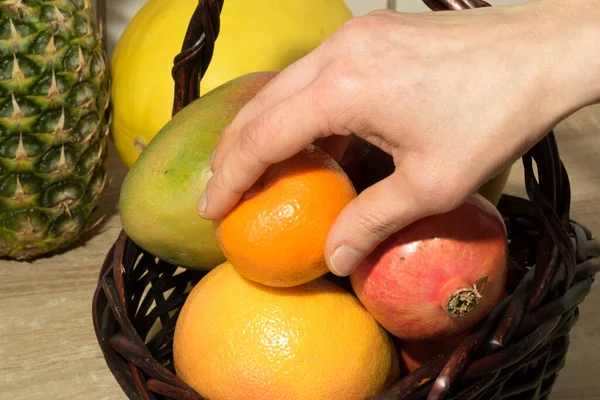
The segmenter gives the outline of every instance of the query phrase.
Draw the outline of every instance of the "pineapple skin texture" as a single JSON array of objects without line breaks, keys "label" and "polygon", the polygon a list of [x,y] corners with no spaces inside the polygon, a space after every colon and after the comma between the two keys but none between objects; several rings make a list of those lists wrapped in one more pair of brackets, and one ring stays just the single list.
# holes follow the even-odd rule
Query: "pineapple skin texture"
[{"label": "pineapple skin texture", "polygon": [[102,29],[96,22],[93,7],[88,0],[0,0],[0,257],[24,260],[46,255],[71,244],[79,238],[89,224],[107,180],[105,167],[107,139],[110,122],[110,82],[107,69],[107,58],[102,47]]}]

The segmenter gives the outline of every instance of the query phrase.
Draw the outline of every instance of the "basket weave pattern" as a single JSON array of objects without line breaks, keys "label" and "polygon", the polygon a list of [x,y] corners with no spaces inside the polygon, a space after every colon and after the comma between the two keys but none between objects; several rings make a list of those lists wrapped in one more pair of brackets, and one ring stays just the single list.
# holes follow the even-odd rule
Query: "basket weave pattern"
[{"label": "basket weave pattern", "polygon": [[[454,351],[436,356],[417,370],[403,378],[375,399],[519,399],[546,399],[565,360],[569,344],[569,332],[578,319],[578,306],[590,291],[595,275],[600,269],[600,245],[583,225],[570,219],[570,188],[568,175],[560,159],[553,131],[522,157],[528,200],[504,194],[498,206],[507,226],[511,263],[507,288],[509,296],[490,313]],[[132,399],[203,399],[175,375],[172,357],[173,334],[178,314],[191,288],[204,276],[203,272],[182,269],[157,259],[136,245],[122,232],[107,254],[101,270],[93,301],[93,318],[96,335],[107,364],[126,395]],[[199,84],[210,62],[220,27],[219,18],[224,0],[201,0],[190,21],[181,52],[174,61],[173,74],[175,85],[173,115],[199,96]],[[490,6],[482,0],[422,0],[433,10],[454,10]]]}]

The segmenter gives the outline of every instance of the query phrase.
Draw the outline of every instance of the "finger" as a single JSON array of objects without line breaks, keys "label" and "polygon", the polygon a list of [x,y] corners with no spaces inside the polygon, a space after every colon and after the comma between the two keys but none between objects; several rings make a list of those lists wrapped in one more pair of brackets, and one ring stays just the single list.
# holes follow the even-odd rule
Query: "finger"
[{"label": "finger", "polygon": [[231,123],[222,132],[211,163],[211,167],[213,171],[219,168],[224,155],[239,134],[242,128],[251,120],[272,107],[284,101],[305,88],[317,77],[324,62],[321,57],[319,47],[312,52],[292,64],[283,70],[275,77],[271,80],[239,111]]},{"label": "finger", "polygon": [[370,253],[380,243],[392,234],[413,222],[429,214],[428,210],[423,207],[413,194],[410,186],[406,184],[398,174],[393,174],[365,190],[344,208],[334,223],[329,232],[325,247],[325,258],[331,272],[340,276],[347,276],[356,269],[364,257]]},{"label": "finger", "polygon": [[[269,165],[285,160],[303,149],[318,137],[328,135],[328,120],[325,110],[316,104],[315,85],[311,85],[287,100],[271,108],[245,125],[224,155],[220,164],[208,181],[204,192],[198,204],[198,211],[204,219],[218,219],[225,215],[237,202],[243,193],[256,181]],[[302,109],[303,113],[298,113],[297,109]]]}]

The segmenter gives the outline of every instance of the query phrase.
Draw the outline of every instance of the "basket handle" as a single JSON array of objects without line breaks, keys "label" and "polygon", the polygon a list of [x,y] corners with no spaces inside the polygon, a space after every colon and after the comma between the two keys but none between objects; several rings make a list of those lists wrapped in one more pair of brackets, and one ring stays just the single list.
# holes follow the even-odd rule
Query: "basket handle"
[{"label": "basket handle", "polygon": [[475,8],[492,6],[484,0],[422,0],[430,9],[434,11],[451,10],[462,10],[470,8]]},{"label": "basket handle", "polygon": [[[190,19],[180,53],[175,57],[172,72],[172,76],[175,82],[174,97],[172,112],[172,117],[188,104],[199,97],[201,80],[207,70],[213,55],[215,42],[220,30],[220,14],[225,0],[198,0],[198,5]],[[96,20],[101,25],[105,24],[107,16],[106,0],[96,0],[95,8]],[[103,48],[107,55],[107,40],[103,37]]]},{"label": "basket handle", "polygon": [[220,30],[220,14],[225,0],[200,0],[190,20],[180,53],[175,57],[172,72],[172,76],[175,82],[174,102],[172,112],[173,116],[191,102],[200,97],[200,82],[206,71],[213,56],[215,43]]}]

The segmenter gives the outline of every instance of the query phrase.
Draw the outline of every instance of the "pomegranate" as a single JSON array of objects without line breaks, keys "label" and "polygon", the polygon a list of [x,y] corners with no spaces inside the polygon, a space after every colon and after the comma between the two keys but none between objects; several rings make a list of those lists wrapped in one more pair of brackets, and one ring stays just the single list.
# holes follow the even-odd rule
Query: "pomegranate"
[{"label": "pomegranate", "polygon": [[475,326],[503,297],[508,265],[508,244],[506,228],[500,214],[492,204],[479,194],[473,194],[462,204],[450,212],[429,216],[419,220],[393,234],[368,255],[350,277],[350,282],[357,296],[378,322],[393,335],[404,340],[439,339],[457,335]]},{"label": "pomegranate", "polygon": [[[469,329],[456,335],[437,339],[402,340],[394,336],[392,336],[395,347],[401,361],[401,369],[403,375],[408,374],[417,369],[434,357],[440,354],[445,354],[454,351],[462,342],[466,340],[471,333]],[[501,300],[508,296],[508,292],[504,291],[499,299]]]}]

